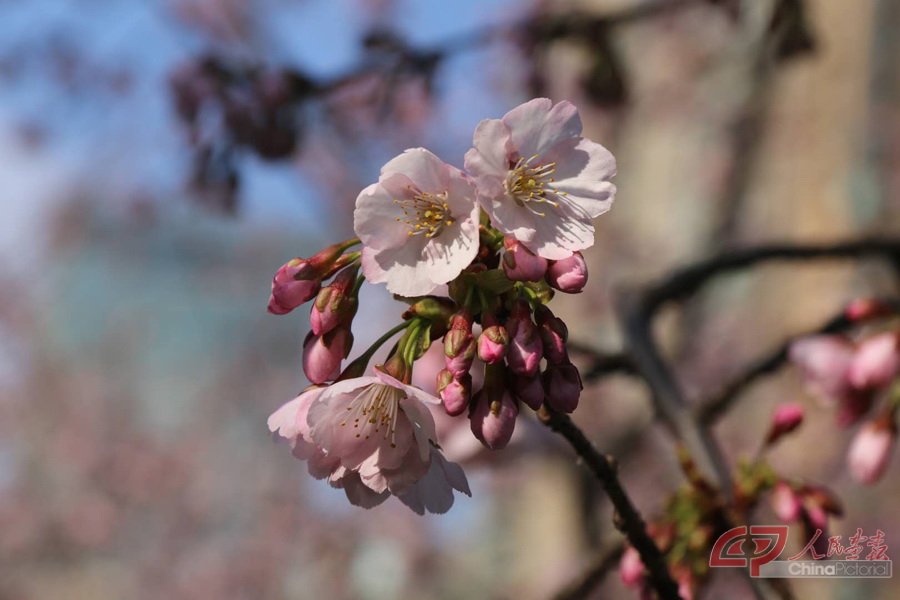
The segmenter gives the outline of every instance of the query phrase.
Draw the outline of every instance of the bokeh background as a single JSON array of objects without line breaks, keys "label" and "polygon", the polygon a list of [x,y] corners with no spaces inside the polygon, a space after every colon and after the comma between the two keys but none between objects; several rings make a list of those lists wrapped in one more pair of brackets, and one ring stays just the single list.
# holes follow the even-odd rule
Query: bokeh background
[{"label": "bokeh background", "polygon": [[[418,517],[394,500],[370,512],[351,507],[269,438],[265,418],[305,385],[300,360],[306,310],[280,318],[265,313],[271,276],[281,263],[352,235],[351,204],[386,160],[408,147],[425,146],[460,167],[475,125],[539,94],[579,105],[588,136],[610,148],[619,160],[618,199],[612,212],[598,220],[597,245],[587,254],[592,280],[584,294],[556,300],[577,342],[613,352],[623,345],[615,308],[635,289],[688,262],[728,248],[769,241],[826,241],[897,232],[900,190],[900,7],[896,0],[496,0],[0,0],[0,599],[548,598],[577,577],[616,534],[604,496],[560,443],[528,417],[520,418],[515,445],[501,453],[479,452],[465,422],[443,423],[447,454],[464,462],[473,491],[444,516]],[[878,264],[761,268],[714,284],[684,310],[665,313],[660,330],[690,397],[699,398],[786,336],[817,327],[854,296],[896,292],[894,278]],[[809,422],[772,456],[778,470],[828,484],[843,497],[848,511],[833,532],[882,529],[900,553],[900,472],[895,465],[877,487],[853,485],[843,465],[849,433],[833,427],[834,416],[804,397],[790,369],[756,387],[715,430],[731,458],[755,450],[773,406],[790,398],[809,406]],[[575,418],[601,449],[621,458],[623,482],[649,518],[680,481],[671,439],[654,420],[646,388],[630,380],[615,377],[586,390]],[[900,584],[879,580],[805,581],[796,583],[797,598],[897,598]],[[398,311],[383,289],[367,286],[355,330],[359,350],[397,319]],[[707,593],[708,598],[744,598],[744,583],[725,574]],[[632,598],[613,572],[595,594],[596,598]]]}]

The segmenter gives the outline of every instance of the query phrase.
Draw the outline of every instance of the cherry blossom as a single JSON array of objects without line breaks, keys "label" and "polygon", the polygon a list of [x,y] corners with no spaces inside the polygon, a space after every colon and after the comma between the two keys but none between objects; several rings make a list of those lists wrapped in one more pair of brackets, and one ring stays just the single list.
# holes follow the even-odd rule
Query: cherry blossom
[{"label": "cherry blossom", "polygon": [[354,228],[363,244],[362,267],[367,280],[373,283],[385,283],[390,292],[404,296],[423,295],[452,280],[473,261],[479,246],[479,211],[474,184],[462,171],[446,164],[428,150],[419,148],[408,150],[386,164],[382,169],[379,181],[363,190],[358,197],[354,214]]},{"label": "cherry blossom", "polygon": [[591,247],[594,242],[594,227],[591,220],[610,210],[617,188],[608,180],[616,174],[616,160],[606,148],[581,136],[582,124],[576,107],[566,100],[555,105],[547,98],[538,98],[514,108],[501,119],[483,119],[474,132],[473,147],[466,155],[465,164],[477,184],[482,206],[497,229],[520,242],[537,255],[550,260],[565,260],[575,251]]}]

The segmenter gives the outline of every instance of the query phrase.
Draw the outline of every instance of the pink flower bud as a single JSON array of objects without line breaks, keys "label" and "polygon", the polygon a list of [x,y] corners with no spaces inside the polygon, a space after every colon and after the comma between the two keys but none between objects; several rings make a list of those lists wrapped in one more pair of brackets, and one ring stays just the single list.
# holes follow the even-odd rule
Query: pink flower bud
[{"label": "pink flower bud", "polygon": [[880,480],[886,469],[895,445],[898,430],[889,414],[886,418],[881,418],[866,424],[858,431],[850,446],[847,457],[849,469],[854,478],[863,484],[871,485]]},{"label": "pink flower bud", "polygon": [[644,567],[638,552],[634,547],[629,545],[625,550],[620,560],[619,567],[619,572],[620,578],[623,584],[628,587],[633,588],[642,587],[645,578]]},{"label": "pink flower bud", "polygon": [[444,369],[438,375],[438,391],[446,412],[451,416],[457,416],[465,412],[468,407],[471,396],[472,379],[471,375],[467,374],[458,379],[453,376],[451,371]]},{"label": "pink flower bud", "polygon": [[507,355],[507,362],[511,371],[517,375],[532,377],[538,372],[542,355],[542,343],[536,327],[531,318],[530,309],[527,302],[520,300],[514,304],[510,317],[505,325],[510,337],[510,342]]},{"label": "pink flower bud", "polygon": [[771,502],[772,508],[777,518],[786,523],[792,523],[800,519],[803,508],[803,498],[800,494],[796,492],[790,484],[783,480],[777,482],[774,487],[771,498]]},{"label": "pink flower bud", "polygon": [[887,316],[893,312],[891,306],[877,299],[871,298],[862,298],[852,301],[847,307],[845,313],[847,319],[853,322],[857,322]]},{"label": "pink flower bud", "polygon": [[500,390],[483,389],[475,394],[473,411],[470,415],[470,421],[471,429],[476,438],[491,450],[498,450],[506,447],[510,440],[514,431],[518,410],[516,402],[505,388]]},{"label": "pink flower bud", "polygon": [[358,268],[351,267],[343,270],[337,275],[331,284],[320,291],[312,307],[310,317],[311,328],[314,334],[321,335],[335,328],[343,321],[350,322],[357,308],[357,300],[350,295],[355,284]]},{"label": "pink flower bud", "polygon": [[272,281],[272,289],[267,312],[278,315],[286,314],[318,295],[322,279],[341,256],[347,244],[334,244],[324,249],[314,256],[308,259],[295,258],[280,267]]},{"label": "pink flower bud", "polygon": [[548,267],[547,260],[536,255],[518,241],[510,238],[504,238],[504,244],[505,252],[502,259],[503,268],[508,278],[515,281],[532,282],[540,281],[544,276]]},{"label": "pink flower bud", "polygon": [[504,327],[500,325],[492,313],[487,312],[482,315],[482,326],[483,330],[478,339],[478,357],[487,364],[495,364],[501,362],[506,357],[510,341],[508,332]]},{"label": "pink flower bud", "polygon": [[303,354],[303,366],[306,376],[312,383],[319,384],[335,379],[339,374],[342,360],[348,355],[352,347],[353,337],[349,330],[342,326],[322,335],[316,335],[310,331],[304,343]]},{"label": "pink flower bud", "polygon": [[567,413],[571,413],[576,409],[583,386],[578,369],[571,363],[563,364],[549,364],[543,375],[543,385],[547,403],[556,410]]},{"label": "pink flower bud", "polygon": [[785,435],[793,431],[802,424],[804,416],[803,407],[796,403],[783,403],[778,406],[773,415],[770,428],[766,440],[766,445],[770,445]]},{"label": "pink flower bud", "polygon": [[536,374],[532,377],[516,376],[510,377],[510,386],[515,396],[521,401],[534,410],[539,410],[543,403],[545,394],[540,375]]},{"label": "pink flower bud", "polygon": [[581,292],[587,282],[588,276],[587,266],[582,254],[576,250],[571,257],[558,261],[552,262],[548,268],[546,278],[551,287],[563,292],[572,294]]},{"label": "pink flower bud", "polygon": [[320,281],[307,261],[296,257],[281,267],[273,278],[270,298],[267,311],[272,314],[281,315],[286,314],[316,296],[319,291],[321,285]]},{"label": "pink flower bud", "polygon": [[450,328],[444,338],[444,351],[447,369],[452,372],[455,378],[459,379],[469,372],[477,349],[477,344],[472,332],[472,317],[469,311],[461,311],[452,317]]},{"label": "pink flower bud", "polygon": [[879,334],[871,337],[860,343],[856,351],[849,369],[849,381],[856,389],[873,389],[884,388],[895,378],[900,370],[900,349],[898,349],[898,335],[892,332]]},{"label": "pink flower bud", "polygon": [[554,315],[550,309],[543,305],[537,308],[535,315],[542,341],[544,356],[550,364],[560,364],[569,362],[566,344],[568,333],[567,327],[562,320]]}]

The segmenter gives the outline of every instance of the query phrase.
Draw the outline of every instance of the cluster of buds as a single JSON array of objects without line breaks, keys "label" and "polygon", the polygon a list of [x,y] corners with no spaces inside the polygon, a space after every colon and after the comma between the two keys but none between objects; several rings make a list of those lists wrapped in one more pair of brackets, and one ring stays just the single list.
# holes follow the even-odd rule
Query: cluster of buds
[{"label": "cluster of buds", "polygon": [[[371,508],[392,494],[417,512],[445,512],[453,501],[453,490],[469,493],[461,468],[443,458],[429,406],[441,405],[448,415],[469,418],[472,434],[489,449],[504,449],[513,435],[521,405],[570,413],[577,407],[582,389],[580,374],[567,355],[567,325],[547,307],[556,292],[580,293],[587,282],[587,266],[580,251],[593,245],[593,219],[612,205],[615,188],[608,180],[615,172],[615,161],[606,148],[580,137],[580,117],[572,104],[535,99],[498,118],[480,123],[462,172],[423,148],[410,149],[383,166],[379,180],[359,193],[354,214],[355,239],[326,248],[310,259],[294,259],[277,270],[273,283],[268,312],[282,315],[315,298],[303,351],[303,369],[313,386],[270,416],[269,429],[290,443],[296,456],[308,461],[310,473],[345,491],[351,503]],[[352,323],[358,307],[358,292],[363,282],[381,283],[407,306],[398,324],[346,366],[353,344]],[[437,397],[411,385],[414,365],[435,341],[443,346],[446,366],[436,376]],[[369,376],[369,362],[380,346],[402,331],[402,337]]]},{"label": "cluster of buds", "polygon": [[[469,269],[450,290],[463,307],[451,317],[444,340],[445,369],[438,373],[436,386],[446,412],[451,416],[468,415],[474,435],[488,448],[499,449],[507,445],[514,431],[520,404],[538,411],[545,402],[555,410],[570,413],[577,407],[582,385],[578,370],[569,359],[566,345],[568,334],[566,324],[545,305],[553,295],[547,282],[519,282],[498,271],[480,267]],[[480,371],[481,388],[473,393],[472,369],[477,360]],[[476,324],[481,326],[477,337],[474,331]],[[506,266],[507,260],[503,256],[499,261]]]},{"label": "cluster of buds", "polygon": [[[857,339],[842,335],[817,335],[804,338],[793,343],[790,349],[790,359],[799,368],[805,388],[817,399],[827,405],[836,405],[838,409],[838,424],[843,427],[854,425],[875,411],[875,415],[862,425],[856,434],[848,452],[848,466],[852,475],[860,482],[869,485],[876,483],[883,476],[896,443],[898,429],[896,416],[900,400],[898,377],[900,373],[900,332],[888,328]],[[866,300],[853,302],[845,313],[850,321],[861,323],[890,316],[892,312],[889,308],[875,301]]]}]

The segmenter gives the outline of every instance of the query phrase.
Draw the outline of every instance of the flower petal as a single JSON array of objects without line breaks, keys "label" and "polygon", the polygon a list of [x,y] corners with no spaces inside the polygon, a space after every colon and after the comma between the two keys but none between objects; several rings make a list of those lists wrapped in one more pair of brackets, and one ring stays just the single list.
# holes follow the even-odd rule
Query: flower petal
[{"label": "flower petal", "polygon": [[502,119],[509,129],[513,146],[520,156],[527,158],[535,154],[542,155],[562,140],[581,136],[582,124],[576,107],[568,101],[562,101],[554,105],[548,98],[536,98],[511,110]]}]

